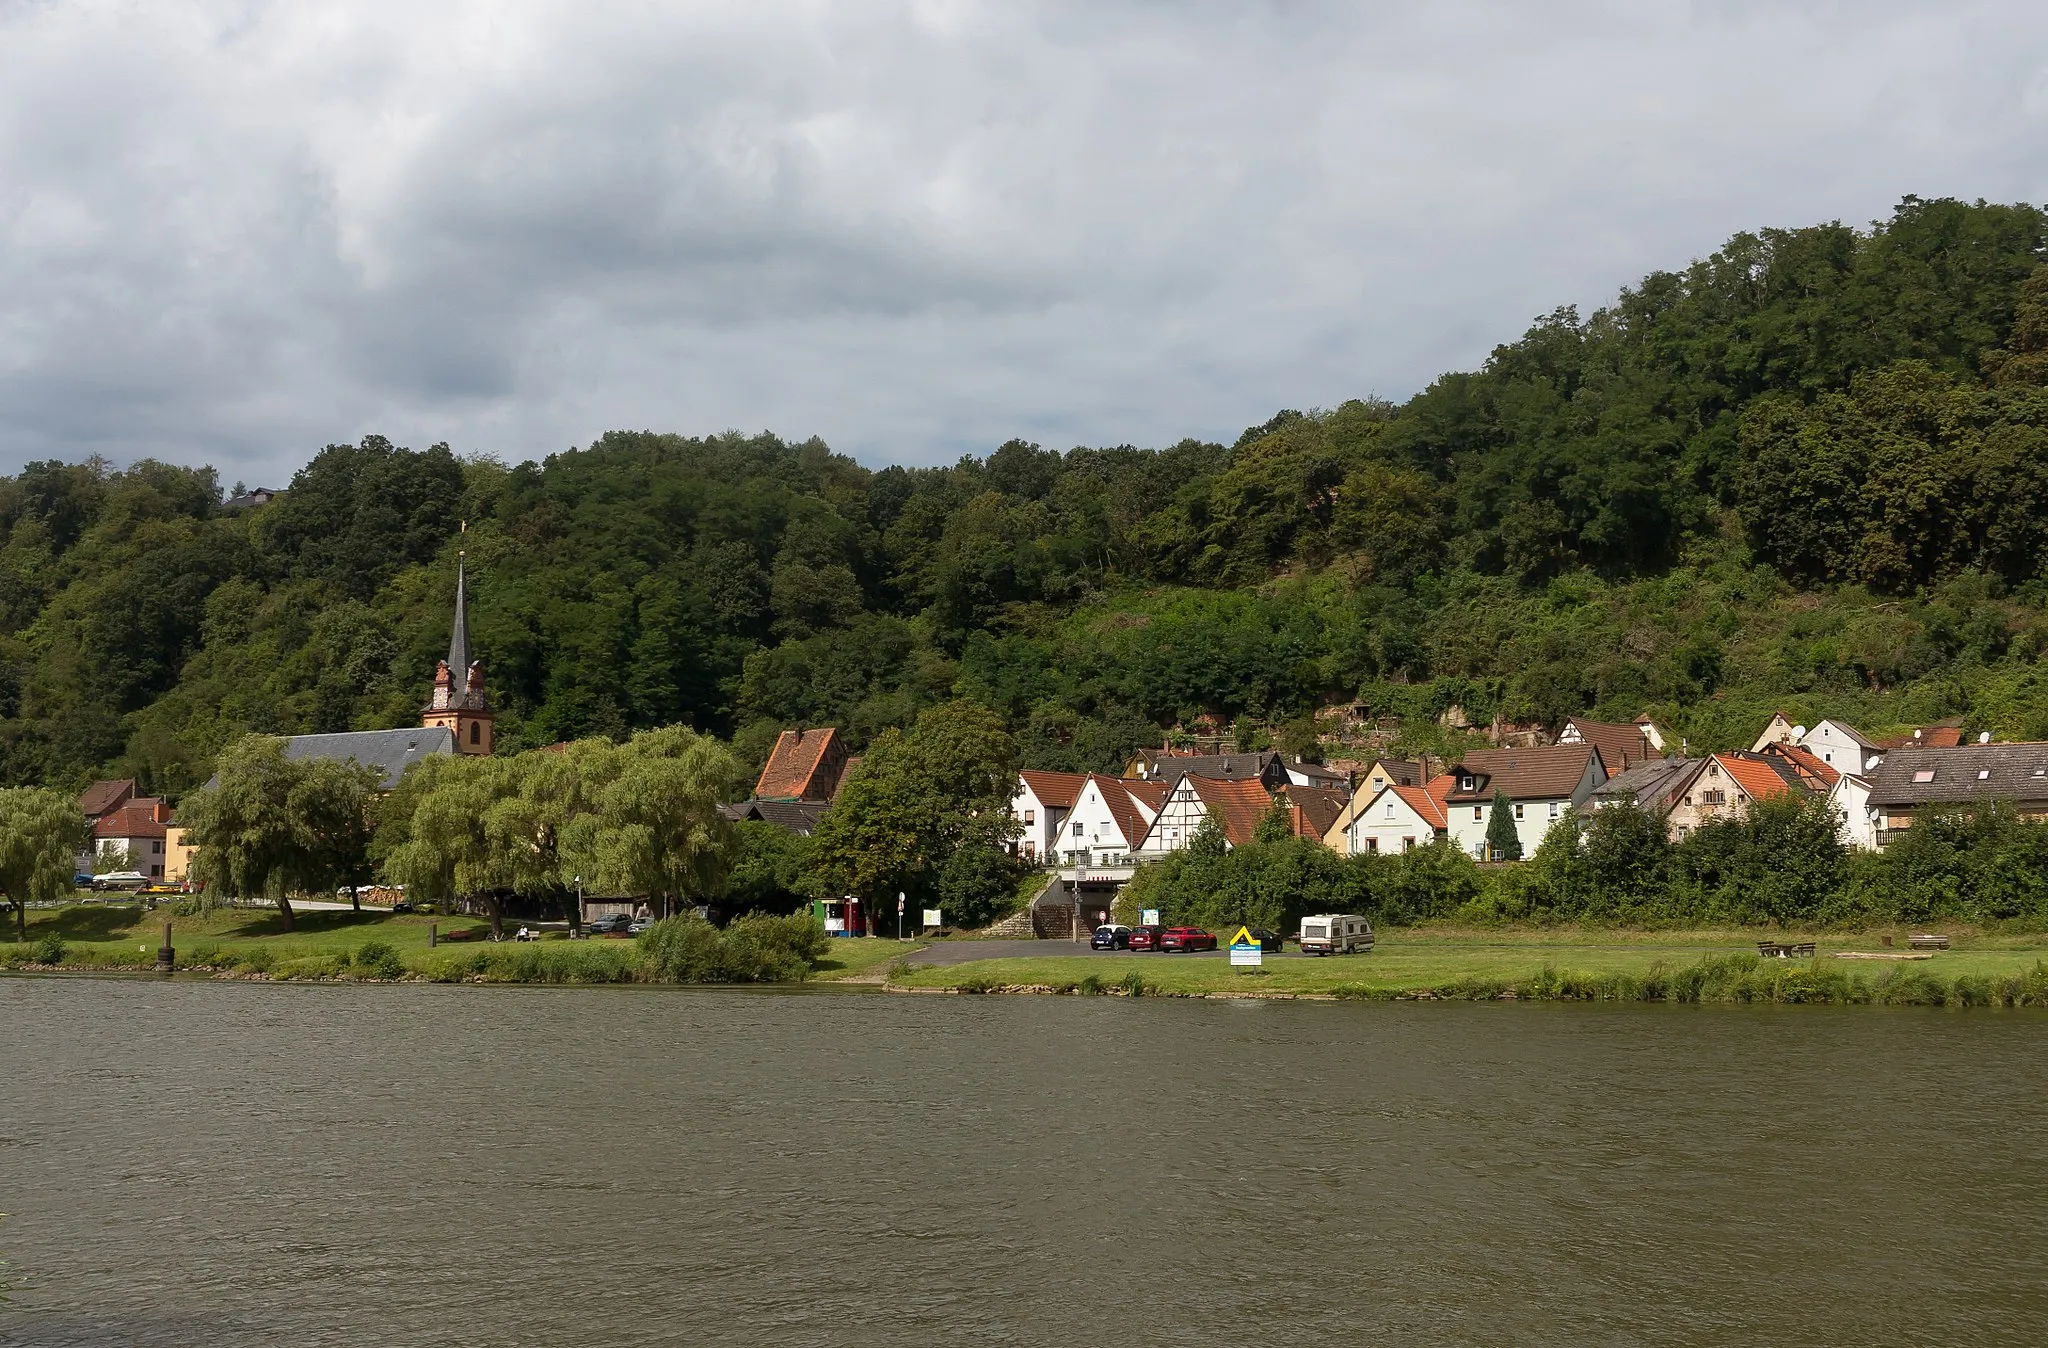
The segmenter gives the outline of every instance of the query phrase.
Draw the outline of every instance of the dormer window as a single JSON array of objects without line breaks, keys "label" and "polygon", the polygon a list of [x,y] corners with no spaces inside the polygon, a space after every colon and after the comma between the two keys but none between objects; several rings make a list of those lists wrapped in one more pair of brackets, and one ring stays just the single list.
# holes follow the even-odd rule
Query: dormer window
[{"label": "dormer window", "polygon": [[1935,771],[1931,769],[1922,769],[1914,772],[1912,780],[1914,784],[1928,784],[1933,782],[1935,778]]},{"label": "dormer window", "polygon": [[1472,792],[1475,788],[1475,779],[1470,776],[1461,776],[1459,780],[1460,784],[1459,788],[1461,792]]}]

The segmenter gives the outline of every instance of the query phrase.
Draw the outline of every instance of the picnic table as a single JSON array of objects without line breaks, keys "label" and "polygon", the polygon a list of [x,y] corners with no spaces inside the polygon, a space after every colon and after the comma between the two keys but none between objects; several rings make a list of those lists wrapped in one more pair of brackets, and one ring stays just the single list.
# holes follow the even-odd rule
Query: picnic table
[{"label": "picnic table", "polygon": [[1950,948],[1950,940],[1946,935],[1934,934],[1914,934],[1909,937],[1909,945],[1911,949],[1944,950]]},{"label": "picnic table", "polygon": [[1816,951],[1815,942],[1788,943],[1768,942],[1758,942],[1758,953],[1761,958],[1792,958],[1799,957],[1810,958],[1815,956]]}]

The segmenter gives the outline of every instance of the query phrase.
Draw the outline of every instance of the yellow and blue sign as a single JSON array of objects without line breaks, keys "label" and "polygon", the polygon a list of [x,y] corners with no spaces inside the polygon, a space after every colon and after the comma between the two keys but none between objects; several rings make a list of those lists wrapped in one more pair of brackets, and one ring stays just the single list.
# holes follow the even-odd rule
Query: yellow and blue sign
[{"label": "yellow and blue sign", "polygon": [[1247,926],[1241,925],[1230,941],[1230,957],[1232,966],[1262,967],[1263,949],[1261,943],[1253,937]]}]

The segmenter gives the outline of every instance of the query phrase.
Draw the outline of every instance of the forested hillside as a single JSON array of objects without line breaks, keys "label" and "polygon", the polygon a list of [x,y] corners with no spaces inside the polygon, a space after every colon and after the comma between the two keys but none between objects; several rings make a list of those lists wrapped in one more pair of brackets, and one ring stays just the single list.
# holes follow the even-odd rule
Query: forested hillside
[{"label": "forested hillside", "polygon": [[613,432],[585,448],[514,466],[371,440],[321,449],[273,505],[229,512],[214,472],[159,464],[35,463],[0,483],[0,780],[65,785],[117,773],[174,796],[206,777],[211,757],[232,735],[413,724],[444,645],[458,547],[468,550],[474,645],[487,664],[504,750],[678,721],[730,735],[758,756],[775,726],[837,722],[858,742],[949,695],[973,696],[1004,713],[1038,766],[1098,767],[1205,711],[1297,749],[1312,744],[1317,708],[1359,702],[1424,743],[1453,703],[1474,720],[1653,713],[1701,746],[1748,742],[1770,708],[1841,715],[1874,732],[1955,714],[2007,736],[2048,737],[2048,574],[2048,216],[2037,208],[1908,199],[1887,223],[1748,233],[1682,271],[1652,275],[1589,318],[1560,309],[1470,373],[1447,375],[1408,402],[1281,413],[1233,443],[1050,450],[1017,441],[946,468],[867,470],[815,440]]}]

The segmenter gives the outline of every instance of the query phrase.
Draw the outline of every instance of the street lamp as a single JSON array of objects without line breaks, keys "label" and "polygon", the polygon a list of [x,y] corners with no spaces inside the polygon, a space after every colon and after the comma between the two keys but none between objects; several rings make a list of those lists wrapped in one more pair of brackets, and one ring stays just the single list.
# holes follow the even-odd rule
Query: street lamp
[{"label": "street lamp", "polygon": [[582,876],[578,873],[574,878],[576,890],[576,911],[573,925],[577,933],[581,934],[583,924],[582,903]]}]

